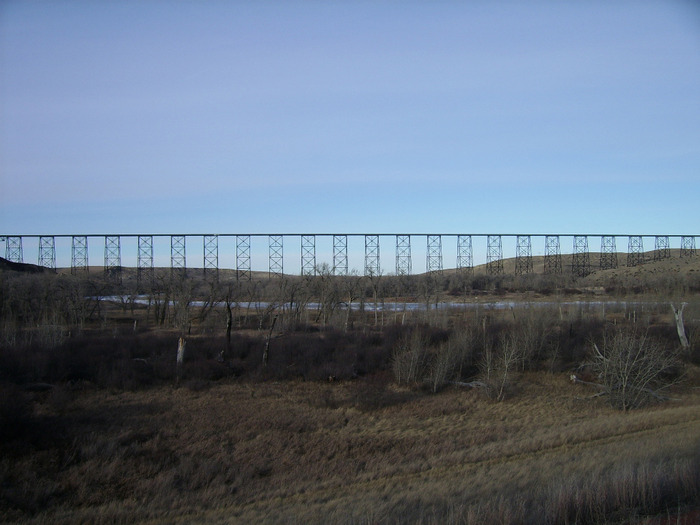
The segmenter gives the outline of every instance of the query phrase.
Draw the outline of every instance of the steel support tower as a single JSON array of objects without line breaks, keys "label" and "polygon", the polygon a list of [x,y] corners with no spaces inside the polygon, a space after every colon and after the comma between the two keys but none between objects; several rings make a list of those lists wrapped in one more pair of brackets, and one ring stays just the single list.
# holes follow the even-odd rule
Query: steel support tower
[{"label": "steel support tower", "polygon": [[140,288],[146,284],[150,287],[154,285],[154,271],[153,248],[153,236],[149,235],[138,235],[137,270],[137,285]]},{"label": "steel support tower", "polygon": [[628,246],[627,266],[632,267],[640,265],[644,263],[644,257],[643,240],[641,236],[630,236]]},{"label": "steel support tower", "polygon": [[681,239],[680,257],[691,257],[696,255],[696,245],[694,236],[682,236]]},{"label": "steel support tower", "polygon": [[55,239],[53,236],[41,236],[39,239],[38,265],[56,271],[56,262]]},{"label": "steel support tower", "polygon": [[396,275],[402,276],[403,275],[411,275],[412,271],[411,246],[411,242],[410,235],[396,235]]},{"label": "steel support tower", "polygon": [[590,274],[591,272],[590,256],[588,244],[588,237],[584,235],[576,235],[573,239],[572,270],[573,275],[577,277],[584,277]]},{"label": "steel support tower", "polygon": [[315,239],[315,235],[301,235],[301,276],[316,276],[316,258]]},{"label": "steel support tower", "polygon": [[527,235],[518,235],[516,242],[516,250],[515,273],[517,275],[529,274],[533,272],[532,248],[531,245],[531,236]]},{"label": "steel support tower", "polygon": [[560,238],[556,235],[547,235],[545,238],[544,273],[549,275],[554,274],[562,274],[562,260],[560,246]]},{"label": "steel support tower", "polygon": [[442,273],[443,269],[442,246],[441,239],[441,235],[427,235],[426,264],[426,269],[428,273]]},{"label": "steel support tower", "polygon": [[498,275],[502,274],[504,270],[503,263],[502,240],[501,235],[488,235],[487,240],[487,275]]},{"label": "steel support tower", "polygon": [[472,239],[471,235],[459,235],[457,238],[457,267],[458,271],[469,274],[473,274],[473,262]]},{"label": "steel support tower", "polygon": [[6,243],[5,258],[9,261],[17,263],[23,263],[23,257],[22,236],[7,236],[6,239]]},{"label": "steel support tower", "polygon": [[178,272],[186,274],[186,235],[171,235],[171,273]]},{"label": "steel support tower", "polygon": [[601,244],[600,267],[601,270],[614,269],[618,267],[616,244],[616,240],[615,236],[607,235],[601,237]]},{"label": "steel support tower", "polygon": [[109,235],[105,237],[104,260],[104,274],[106,278],[113,279],[121,282],[122,271],[121,260],[121,251],[120,236],[109,236]]},{"label": "steel support tower", "polygon": [[381,272],[380,261],[380,250],[379,235],[365,235],[365,253],[364,276],[379,276]]},{"label": "steel support tower", "polygon": [[204,255],[203,260],[203,274],[212,273],[218,278],[218,235],[203,235],[203,251]]},{"label": "steel support tower", "polygon": [[660,260],[667,259],[671,257],[670,243],[668,236],[655,236],[655,244],[654,259],[655,261]]},{"label": "steel support tower", "polygon": [[271,277],[283,277],[283,235],[270,235],[268,239],[269,243],[269,271],[268,275]]},{"label": "steel support tower", "polygon": [[87,236],[72,236],[71,259],[71,273],[74,275],[80,272],[89,272],[88,257],[88,240]]},{"label": "steel support tower", "polygon": [[251,258],[250,239],[250,235],[236,235],[236,278],[239,280],[250,280],[252,276],[251,273]]},{"label": "steel support tower", "polygon": [[333,235],[333,265],[332,274],[338,276],[344,276],[348,275],[348,266],[347,243],[347,235]]}]

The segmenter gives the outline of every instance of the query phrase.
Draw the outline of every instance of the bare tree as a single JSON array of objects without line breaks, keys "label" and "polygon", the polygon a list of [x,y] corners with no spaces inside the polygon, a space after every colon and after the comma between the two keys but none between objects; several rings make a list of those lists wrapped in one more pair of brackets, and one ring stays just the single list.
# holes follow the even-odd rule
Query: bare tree
[{"label": "bare tree", "polygon": [[498,401],[501,401],[505,399],[512,384],[512,377],[522,361],[522,352],[517,337],[512,333],[505,336],[497,346],[486,345],[480,363],[481,377],[481,381],[486,387],[486,392],[489,397]]},{"label": "bare tree", "polygon": [[667,399],[661,392],[677,382],[679,375],[679,361],[676,353],[665,348],[659,341],[651,339],[647,335],[618,329],[614,333],[612,337],[605,337],[601,349],[594,343],[593,366],[601,383],[601,387],[612,405],[625,411],[642,406],[654,399]]},{"label": "bare tree", "polygon": [[414,386],[422,381],[426,374],[429,361],[427,348],[429,343],[427,337],[420,329],[416,328],[412,332],[401,337],[394,348],[392,356],[392,369],[396,382],[403,385]]}]

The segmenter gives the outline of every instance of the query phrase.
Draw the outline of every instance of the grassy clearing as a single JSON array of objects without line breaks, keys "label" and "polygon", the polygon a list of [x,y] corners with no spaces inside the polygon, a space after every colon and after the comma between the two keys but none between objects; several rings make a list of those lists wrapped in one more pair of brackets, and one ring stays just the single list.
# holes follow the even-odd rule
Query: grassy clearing
[{"label": "grassy clearing", "polygon": [[449,388],[434,396],[398,387],[380,375],[329,384],[313,382],[215,383],[200,391],[165,386],[135,393],[90,389],[38,395],[30,438],[6,442],[0,470],[1,514],[9,521],[33,523],[191,522],[368,523],[373,522],[476,523],[495,519],[502,522],[597,523],[602,516],[618,520],[633,513],[657,513],[699,502],[700,391],[686,386],[680,401],[622,414],[601,402],[578,399],[591,393],[583,387],[569,384],[566,376],[533,371],[522,376],[517,397],[495,404],[475,391]]}]

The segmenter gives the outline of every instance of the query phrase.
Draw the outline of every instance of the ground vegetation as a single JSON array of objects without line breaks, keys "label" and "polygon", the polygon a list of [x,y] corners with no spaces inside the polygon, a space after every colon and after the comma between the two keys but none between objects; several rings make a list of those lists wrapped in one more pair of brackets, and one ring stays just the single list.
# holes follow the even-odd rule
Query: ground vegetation
[{"label": "ground vegetation", "polygon": [[[427,276],[333,276],[329,268],[319,268],[318,277],[236,280],[225,272],[157,270],[151,282],[138,282],[126,268],[120,280],[96,272],[80,275],[4,268],[0,276],[0,515],[7,522],[214,522],[625,523],[670,517],[692,523],[700,503],[700,301],[693,271],[673,280],[644,270],[649,278],[629,289],[622,274],[576,279],[566,276],[494,276],[449,272]],[[176,363],[180,340],[183,362]]]}]

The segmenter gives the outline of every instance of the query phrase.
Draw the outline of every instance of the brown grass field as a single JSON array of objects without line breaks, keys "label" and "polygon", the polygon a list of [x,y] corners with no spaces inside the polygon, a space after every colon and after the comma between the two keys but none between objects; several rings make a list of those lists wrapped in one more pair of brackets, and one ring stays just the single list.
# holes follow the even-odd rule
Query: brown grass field
[{"label": "brown grass field", "polygon": [[[700,452],[700,393],[697,368],[688,382],[673,394],[678,400],[624,414],[591,397],[588,387],[569,383],[567,374],[526,373],[519,379],[517,396],[500,404],[487,400],[477,391],[451,387],[436,395],[396,388],[387,377],[375,376],[347,382],[223,382],[194,388],[166,386],[138,392],[111,392],[91,388],[55,391],[39,401],[37,414],[43,435],[35,438],[38,451],[11,462],[2,459],[2,482],[19,488],[15,497],[28,512],[4,510],[4,521],[34,523],[471,523],[485,522],[522,523],[644,522],[627,507],[621,515],[609,511],[626,498],[664,504],[676,497],[678,508],[685,512],[697,487]],[[671,479],[676,476],[688,480],[679,490]]]}]

